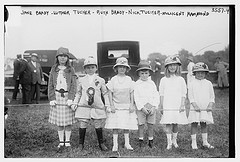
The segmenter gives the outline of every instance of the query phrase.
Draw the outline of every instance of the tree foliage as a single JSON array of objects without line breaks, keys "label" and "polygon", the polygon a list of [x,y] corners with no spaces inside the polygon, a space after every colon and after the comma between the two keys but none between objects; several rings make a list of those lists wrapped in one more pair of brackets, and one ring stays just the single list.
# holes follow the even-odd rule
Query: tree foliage
[{"label": "tree foliage", "polygon": [[[188,63],[187,58],[190,56],[192,56],[194,60],[194,63],[201,62],[203,62],[207,64],[210,70],[215,70],[214,63],[215,65],[216,57],[220,56],[223,61],[228,62],[229,62],[229,46],[227,46],[224,50],[216,51],[218,52],[210,51],[206,51],[201,55],[197,55],[193,56],[193,54],[188,51],[184,49],[180,49],[182,50],[178,51],[178,54],[182,64],[182,70],[187,70],[187,67]],[[162,67],[164,67],[164,62],[167,57],[168,56],[163,55],[160,53],[151,53],[150,55],[149,53],[147,60],[151,62],[151,66],[153,67],[155,65],[154,60],[157,58],[159,58],[162,65]],[[164,68],[162,68],[162,72],[163,70]]]}]

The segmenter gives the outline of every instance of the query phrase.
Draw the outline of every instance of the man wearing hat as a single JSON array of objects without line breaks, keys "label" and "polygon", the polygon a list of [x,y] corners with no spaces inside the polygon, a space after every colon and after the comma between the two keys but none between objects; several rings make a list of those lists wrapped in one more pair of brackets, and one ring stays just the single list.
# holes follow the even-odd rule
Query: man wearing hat
[{"label": "man wearing hat", "polygon": [[13,77],[15,86],[14,87],[14,91],[12,97],[13,100],[16,100],[17,96],[17,94],[19,91],[19,73],[21,62],[21,56],[22,58],[21,54],[18,54],[16,59],[15,59],[13,64],[14,70]]},{"label": "man wearing hat", "polygon": [[193,61],[193,57],[191,56],[190,56],[186,59],[188,60],[188,64],[187,68],[188,72],[187,77],[187,87],[189,87],[190,82],[195,78],[192,71],[194,66],[195,65]]},{"label": "man wearing hat", "polygon": [[155,77],[154,76],[154,81],[157,87],[157,90],[159,90],[159,85],[161,77],[160,78],[161,72],[161,66],[160,59],[158,58],[156,58],[155,61],[154,73]]},{"label": "man wearing hat", "polygon": [[40,86],[42,81],[44,81],[44,79],[41,66],[37,61],[38,59],[38,54],[34,53],[32,53],[31,56],[31,62],[30,60],[29,65],[31,69],[32,80],[31,87],[31,93],[32,101],[34,98],[36,93],[36,104],[38,104],[40,99]]},{"label": "man wearing hat", "polygon": [[227,71],[228,67],[229,69],[229,64],[223,61],[222,61],[220,57],[217,57],[216,59],[216,63],[214,65],[218,74],[218,87],[221,88],[228,87],[229,85]]},{"label": "man wearing hat", "polygon": [[22,104],[30,104],[31,102],[31,80],[32,82],[31,77],[32,77],[31,74],[31,69],[28,63],[29,63],[28,60],[30,56],[28,55],[30,54],[23,54],[23,59],[21,60],[19,74],[19,83],[21,84],[22,88]]}]

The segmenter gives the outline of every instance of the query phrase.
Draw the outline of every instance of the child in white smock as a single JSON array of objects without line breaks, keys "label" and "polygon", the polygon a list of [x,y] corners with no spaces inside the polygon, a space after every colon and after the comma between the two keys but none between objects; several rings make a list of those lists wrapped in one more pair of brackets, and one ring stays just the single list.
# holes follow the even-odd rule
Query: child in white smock
[{"label": "child in white smock", "polygon": [[181,64],[180,59],[176,56],[169,56],[165,61],[165,76],[161,79],[159,88],[160,100],[160,107],[161,111],[163,108],[163,113],[162,117],[160,121],[160,124],[166,124],[166,128],[167,142],[168,143],[167,148],[168,150],[172,148],[172,144],[176,149],[178,147],[177,140],[178,128],[178,124],[188,124],[188,122],[185,110],[185,100],[187,92],[186,84],[184,79],[181,75]]},{"label": "child in white smock", "polygon": [[189,88],[189,90],[188,97],[191,105],[190,106],[190,110],[189,114],[188,119],[191,124],[191,129],[192,149],[198,149],[196,139],[196,135],[198,130],[197,127],[200,122],[202,136],[203,144],[204,147],[211,148],[215,148],[207,142],[207,124],[213,124],[214,122],[213,123],[212,109],[215,102],[215,97],[212,83],[208,80],[205,79],[206,74],[209,72],[208,66],[204,63],[203,62],[199,62],[194,66],[193,71],[194,76],[195,74],[195,78],[192,82]]},{"label": "child in white smock", "polygon": [[138,124],[139,130],[138,128],[139,136],[139,146],[142,147],[144,138],[144,130],[145,124],[147,124],[148,136],[148,145],[151,149],[153,146],[153,140],[154,126],[156,119],[156,110],[159,104],[159,94],[156,87],[155,83],[154,83],[149,76],[154,73],[153,72],[150,65],[146,60],[141,60],[136,71],[139,77],[139,78],[136,82],[134,88],[134,99],[137,109]]},{"label": "child in white smock", "polygon": [[125,73],[131,69],[126,58],[122,57],[121,57],[116,60],[116,64],[113,67],[114,71],[118,74],[115,76],[108,82],[107,87],[109,90],[109,96],[110,108],[106,122],[105,128],[109,129],[113,129],[113,146],[112,151],[117,151],[118,149],[118,130],[124,130],[125,146],[128,150],[133,150],[133,149],[129,142],[129,130],[136,130],[138,129],[137,124],[137,117],[135,111],[134,103],[133,98],[133,83],[134,83],[130,77],[125,74]]}]

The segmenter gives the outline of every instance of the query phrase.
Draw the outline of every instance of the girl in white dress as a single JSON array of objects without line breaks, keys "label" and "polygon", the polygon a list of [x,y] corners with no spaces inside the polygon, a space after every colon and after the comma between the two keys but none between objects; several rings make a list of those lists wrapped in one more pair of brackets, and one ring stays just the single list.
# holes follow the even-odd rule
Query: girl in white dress
[{"label": "girl in white dress", "polygon": [[199,62],[194,66],[193,70],[193,74],[194,74],[196,79],[193,80],[189,88],[189,92],[188,95],[190,103],[191,103],[190,108],[189,116],[188,117],[189,123],[191,123],[191,131],[192,145],[192,149],[197,149],[196,134],[198,130],[197,127],[200,122],[202,136],[203,144],[204,147],[211,148],[215,148],[209,144],[207,140],[207,124],[213,124],[212,108],[214,104],[215,97],[212,83],[209,81],[205,79],[206,73],[210,72],[209,71],[208,67],[205,63]]},{"label": "girl in white dress", "polygon": [[160,82],[159,90],[160,98],[160,107],[161,111],[163,109],[162,113],[163,113],[162,117],[160,121],[160,124],[166,124],[166,128],[167,142],[168,143],[167,148],[168,150],[172,148],[172,144],[176,149],[178,147],[177,140],[178,128],[178,124],[188,124],[188,121],[186,116],[185,107],[185,100],[187,91],[186,84],[184,78],[180,76],[181,74],[181,63],[178,57],[176,56],[169,56],[165,61],[165,77],[162,78]]},{"label": "girl in white dress", "polygon": [[121,57],[116,60],[116,64],[113,67],[114,71],[118,74],[115,76],[108,82],[107,87],[109,90],[110,109],[108,111],[108,116],[106,122],[105,128],[109,129],[113,129],[113,146],[112,151],[117,151],[118,149],[118,130],[123,130],[124,132],[125,144],[125,148],[129,150],[133,150],[133,149],[129,142],[129,130],[136,130],[138,129],[137,122],[137,116],[136,116],[134,104],[133,99],[133,83],[132,79],[128,76],[124,74],[131,69],[126,58],[122,57]]}]

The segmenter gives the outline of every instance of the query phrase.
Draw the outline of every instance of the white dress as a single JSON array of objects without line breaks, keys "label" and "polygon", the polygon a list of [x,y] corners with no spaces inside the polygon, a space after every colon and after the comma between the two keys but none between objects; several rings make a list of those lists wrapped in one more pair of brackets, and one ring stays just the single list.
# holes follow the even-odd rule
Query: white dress
[{"label": "white dress", "polygon": [[188,124],[187,116],[186,115],[186,111],[180,112],[179,111],[181,104],[182,97],[186,97],[186,94],[187,92],[185,80],[180,76],[175,76],[175,75],[168,78],[167,77],[163,77],[160,82],[159,91],[160,96],[163,96],[163,109],[164,109],[162,117],[160,121],[160,124]]},{"label": "white dress", "polygon": [[115,76],[108,82],[107,86],[110,91],[113,95],[113,103],[116,109],[116,113],[109,113],[108,112],[106,121],[105,128],[110,129],[123,129],[136,130],[138,129],[137,122],[137,116],[135,111],[132,113],[129,112],[130,102],[130,93],[133,93],[133,86],[134,82],[132,80],[129,76],[119,77],[120,76]]},{"label": "white dress", "polygon": [[[215,97],[212,83],[209,81],[205,79],[202,80],[194,79],[191,84],[189,88],[189,92],[188,96],[189,96],[190,103],[196,102],[196,103],[200,109],[204,109],[206,110],[209,103],[212,102],[214,103]],[[190,110],[188,118],[189,122],[189,123],[196,122],[205,122],[208,124],[212,124],[214,123],[213,120],[212,112],[203,111],[199,112],[194,111],[194,109],[192,105],[190,105]]]}]

